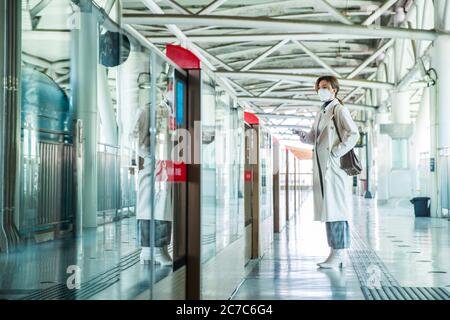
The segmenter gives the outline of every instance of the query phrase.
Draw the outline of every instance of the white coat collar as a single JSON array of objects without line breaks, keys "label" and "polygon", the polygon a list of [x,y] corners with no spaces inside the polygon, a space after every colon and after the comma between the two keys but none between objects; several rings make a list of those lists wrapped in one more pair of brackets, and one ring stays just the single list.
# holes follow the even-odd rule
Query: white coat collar
[{"label": "white coat collar", "polygon": [[322,117],[321,121],[317,123],[316,132],[319,127],[319,125],[321,129],[319,134],[316,138],[316,141],[318,141],[322,134],[325,130],[324,130],[328,124],[328,123],[332,118],[333,114],[334,113],[329,111],[332,109],[337,105],[340,104],[338,99],[334,98],[325,108],[318,111],[324,113],[320,116]]}]

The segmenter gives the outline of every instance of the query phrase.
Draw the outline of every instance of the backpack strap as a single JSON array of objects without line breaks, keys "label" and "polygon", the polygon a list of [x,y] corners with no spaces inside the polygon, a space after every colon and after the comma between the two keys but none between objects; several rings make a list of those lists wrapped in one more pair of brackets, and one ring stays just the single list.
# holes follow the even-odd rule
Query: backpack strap
[{"label": "backpack strap", "polygon": [[335,120],[335,114],[336,104],[333,108],[333,114],[332,116],[333,120],[336,130],[337,133],[340,141],[341,143],[342,141],[339,131],[337,124]]}]

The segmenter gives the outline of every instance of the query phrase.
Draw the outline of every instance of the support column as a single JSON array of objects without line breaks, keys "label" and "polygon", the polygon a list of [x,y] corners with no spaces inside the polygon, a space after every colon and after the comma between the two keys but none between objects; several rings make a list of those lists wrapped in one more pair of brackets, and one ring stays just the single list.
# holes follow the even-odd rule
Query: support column
[{"label": "support column", "polygon": [[431,191],[431,175],[435,173],[431,169],[430,164],[431,152],[430,148],[431,138],[431,132],[430,103],[429,91],[434,89],[434,87],[423,89],[419,110],[414,127],[414,134],[412,141],[414,144],[414,163],[413,167],[415,171],[415,195],[422,196],[431,197],[432,207],[436,204],[436,194]]},{"label": "support column", "polygon": [[450,74],[450,64],[448,59],[448,55],[450,51],[450,36],[445,36],[439,36],[434,43],[434,64],[438,79],[436,88],[437,92],[436,102],[437,104],[437,116],[439,120],[438,135],[438,149],[450,148],[450,92],[449,88]]},{"label": "support column", "polygon": [[382,132],[381,128],[385,125],[389,124],[389,113],[383,107],[376,115],[376,121],[377,125],[376,129],[377,133],[377,139],[376,143],[377,151],[376,159],[377,163],[377,187],[376,191],[377,195],[377,199],[380,204],[386,203],[389,198],[389,183],[390,161],[391,157],[390,152],[390,137],[386,134]]},{"label": "support column", "polygon": [[410,96],[409,92],[405,91],[393,91],[391,98],[392,114],[391,119],[393,124],[410,124]]},{"label": "support column", "polygon": [[432,62],[433,67],[437,75],[437,82],[431,93],[430,119],[431,121],[431,139],[430,156],[436,160],[436,168],[435,172],[431,172],[432,180],[432,191],[436,196],[435,201],[432,201],[431,214],[436,217],[440,217],[448,215],[450,207],[448,202],[450,201],[448,194],[441,194],[448,188],[450,181],[450,173],[444,170],[450,160],[450,91],[448,87],[450,80],[450,65],[448,61],[448,52],[450,52],[450,36],[438,36],[434,43]]},{"label": "support column", "polygon": [[81,156],[77,179],[79,189],[78,200],[82,199],[77,208],[77,220],[82,219],[82,227],[97,227],[97,136],[98,126],[97,95],[98,34],[98,28],[97,19],[92,10],[92,1],[83,0],[79,2],[80,11],[75,19],[77,24],[71,33],[72,40],[71,65],[71,86],[73,101],[77,119],[79,119],[82,125],[81,142],[81,150],[76,151]]},{"label": "support column", "polygon": [[366,161],[366,191],[363,198],[371,199],[373,197],[371,192],[372,184],[372,155],[373,151],[372,134],[372,113],[369,109],[366,113],[366,130],[365,137]]},{"label": "support column", "polygon": [[0,80],[0,130],[0,177],[1,181],[0,210],[0,251],[9,252],[18,245],[20,239],[17,226],[20,209],[19,192],[20,164],[20,110],[21,106],[20,93],[21,49],[21,1],[5,0],[0,5]]},{"label": "support column", "polygon": [[97,65],[98,69],[98,91],[102,93],[98,95],[98,101],[99,113],[102,125],[102,135],[104,140],[99,142],[101,142],[116,146],[118,143],[118,134],[117,123],[110,90],[108,80],[108,69],[99,64]]},{"label": "support column", "polygon": [[283,226],[280,223],[280,183],[280,144],[274,140],[273,145],[273,154],[272,152],[273,160],[273,203],[274,225],[274,232],[279,233],[282,229]]},{"label": "support column", "polygon": [[4,186],[5,180],[3,167],[4,163],[4,128],[5,124],[4,115],[4,82],[5,84],[4,69],[5,46],[4,44],[6,12],[5,1],[0,1],[0,252],[4,251],[8,251],[8,245],[7,240],[6,233],[4,229],[4,194],[5,190]]},{"label": "support column", "polygon": [[410,139],[412,132],[412,126],[410,122],[410,102],[409,93],[405,91],[393,91],[391,94],[391,120],[389,125],[384,124],[380,126],[381,133],[386,133],[391,137],[390,142],[391,148],[390,157],[387,164],[389,169],[387,173],[389,177],[389,198],[408,199],[412,196],[413,190],[413,177],[411,167],[411,155]]},{"label": "support column", "polygon": [[285,178],[286,176],[285,183],[285,205],[286,223],[288,222],[290,217],[289,212],[290,208],[289,201],[290,197],[289,196],[290,190],[289,171],[290,173],[289,164],[289,152],[286,147],[286,149],[282,152],[285,152]]},{"label": "support column", "polygon": [[187,166],[187,199],[187,229],[188,235],[187,244],[186,295],[186,299],[191,300],[196,300],[201,299],[201,200],[201,183],[202,179],[201,160],[201,152],[200,154],[202,132],[200,123],[201,119],[201,69],[192,69],[188,71],[188,91],[187,126],[192,142],[190,148],[191,162]]}]

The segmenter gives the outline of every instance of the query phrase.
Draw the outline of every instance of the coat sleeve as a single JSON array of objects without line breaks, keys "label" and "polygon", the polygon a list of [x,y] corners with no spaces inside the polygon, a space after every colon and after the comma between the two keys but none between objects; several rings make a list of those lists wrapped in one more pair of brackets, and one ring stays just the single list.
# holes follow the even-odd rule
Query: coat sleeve
[{"label": "coat sleeve", "polygon": [[315,135],[316,137],[315,129],[317,120],[318,122],[318,118],[317,115],[310,131],[309,132],[301,131],[300,136],[300,140],[302,143],[314,145],[315,141]]},{"label": "coat sleeve", "polygon": [[336,111],[336,124],[338,128],[342,141],[338,141],[340,142],[332,148],[331,153],[336,157],[341,157],[351,150],[355,146],[357,142],[359,137],[359,133],[358,128],[351,117],[349,110],[345,107],[339,106]]}]

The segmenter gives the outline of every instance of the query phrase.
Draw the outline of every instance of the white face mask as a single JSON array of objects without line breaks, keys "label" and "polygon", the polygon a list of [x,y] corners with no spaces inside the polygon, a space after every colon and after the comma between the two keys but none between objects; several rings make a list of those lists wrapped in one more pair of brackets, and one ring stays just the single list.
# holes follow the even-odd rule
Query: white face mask
[{"label": "white face mask", "polygon": [[318,93],[320,100],[324,102],[327,101],[331,100],[333,97],[333,93],[329,90],[324,88],[320,88],[318,91]]}]

